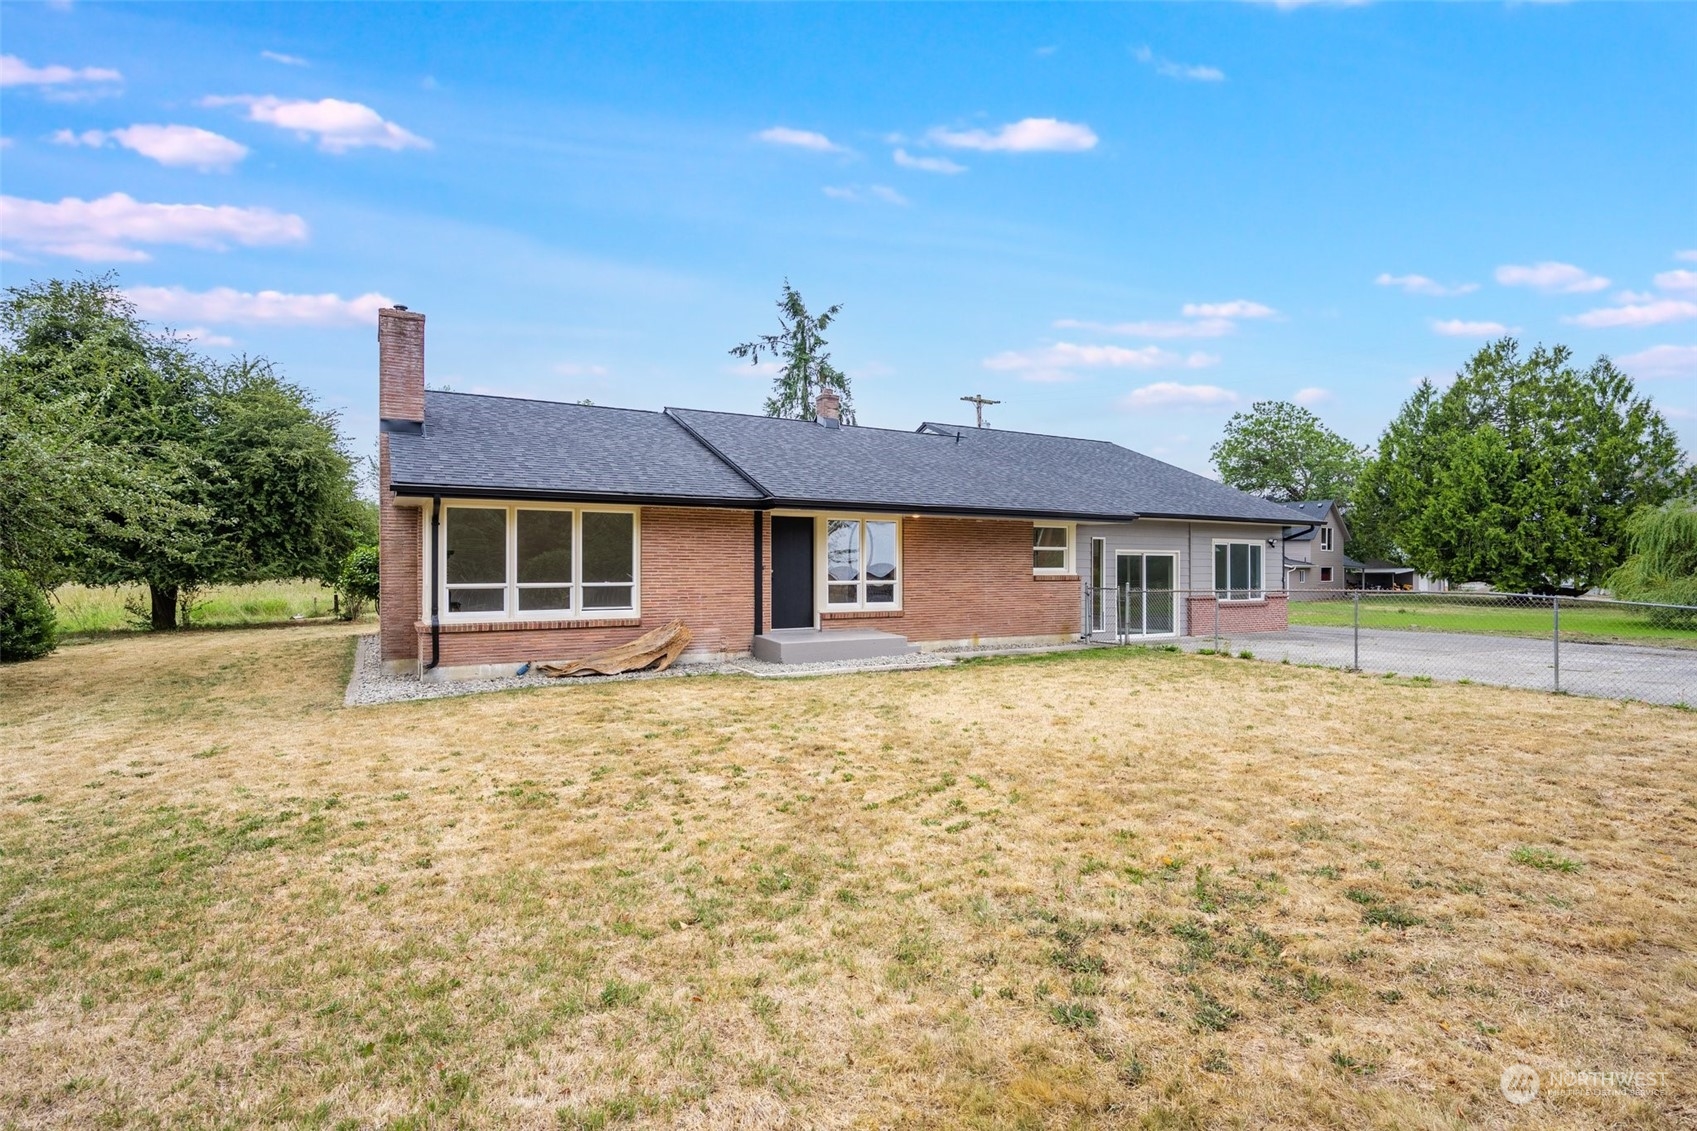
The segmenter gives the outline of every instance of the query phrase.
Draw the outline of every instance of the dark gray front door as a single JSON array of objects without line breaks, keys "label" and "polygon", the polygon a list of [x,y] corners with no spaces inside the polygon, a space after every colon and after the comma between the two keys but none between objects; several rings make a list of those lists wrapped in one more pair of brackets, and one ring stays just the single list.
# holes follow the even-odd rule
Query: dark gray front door
[{"label": "dark gray front door", "polygon": [[814,520],[809,518],[774,516],[772,521],[772,628],[811,628],[814,624]]}]

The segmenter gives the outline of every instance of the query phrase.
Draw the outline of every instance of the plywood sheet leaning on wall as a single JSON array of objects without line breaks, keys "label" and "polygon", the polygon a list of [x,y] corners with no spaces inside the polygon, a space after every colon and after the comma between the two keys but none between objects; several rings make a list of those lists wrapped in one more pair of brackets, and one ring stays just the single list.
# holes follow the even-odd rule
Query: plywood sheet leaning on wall
[{"label": "plywood sheet leaning on wall", "polygon": [[693,636],[681,620],[675,620],[621,645],[610,648],[581,659],[563,663],[539,663],[534,670],[541,674],[555,678],[598,674],[609,675],[650,669],[662,671],[670,667],[690,644]]}]

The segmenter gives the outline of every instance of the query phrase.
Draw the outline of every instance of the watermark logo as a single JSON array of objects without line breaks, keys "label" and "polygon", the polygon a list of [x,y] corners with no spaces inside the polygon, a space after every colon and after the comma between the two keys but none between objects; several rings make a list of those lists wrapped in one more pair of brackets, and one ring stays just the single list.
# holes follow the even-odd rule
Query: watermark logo
[{"label": "watermark logo", "polygon": [[1500,1089],[1505,1099],[1512,1104],[1523,1105],[1530,1103],[1537,1097],[1540,1087],[1540,1078],[1538,1072],[1527,1064],[1516,1064],[1505,1068],[1500,1077]]}]

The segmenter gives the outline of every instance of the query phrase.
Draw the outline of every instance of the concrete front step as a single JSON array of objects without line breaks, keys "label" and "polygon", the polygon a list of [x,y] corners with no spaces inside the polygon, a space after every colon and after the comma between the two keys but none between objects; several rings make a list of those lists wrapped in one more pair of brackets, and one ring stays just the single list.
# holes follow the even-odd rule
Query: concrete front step
[{"label": "concrete front step", "polygon": [[857,628],[824,631],[800,628],[775,629],[754,638],[752,651],[756,659],[773,663],[807,663],[865,659],[918,653],[919,649],[902,636],[875,629]]}]

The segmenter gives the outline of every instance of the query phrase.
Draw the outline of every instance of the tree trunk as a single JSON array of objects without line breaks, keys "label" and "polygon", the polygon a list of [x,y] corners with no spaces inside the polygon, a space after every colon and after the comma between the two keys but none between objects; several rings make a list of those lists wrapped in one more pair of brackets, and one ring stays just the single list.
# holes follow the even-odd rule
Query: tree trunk
[{"label": "tree trunk", "polygon": [[154,631],[170,631],[177,628],[177,620],[180,588],[175,585],[160,585],[149,582],[151,626]]}]

